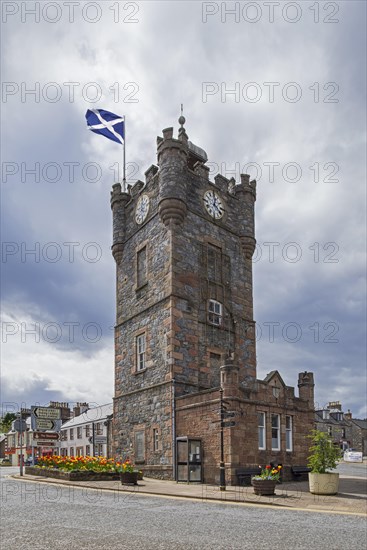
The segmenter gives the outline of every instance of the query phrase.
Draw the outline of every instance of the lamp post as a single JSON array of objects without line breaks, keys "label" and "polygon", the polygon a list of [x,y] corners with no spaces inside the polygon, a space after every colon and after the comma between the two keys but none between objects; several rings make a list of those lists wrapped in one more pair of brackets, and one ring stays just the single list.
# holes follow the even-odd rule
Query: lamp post
[{"label": "lamp post", "polygon": [[23,476],[23,426],[22,409],[20,409],[20,476]]},{"label": "lamp post", "polygon": [[226,488],[225,472],[224,455],[224,418],[223,395],[223,389],[221,386],[220,391],[220,447],[220,490],[225,492]]}]

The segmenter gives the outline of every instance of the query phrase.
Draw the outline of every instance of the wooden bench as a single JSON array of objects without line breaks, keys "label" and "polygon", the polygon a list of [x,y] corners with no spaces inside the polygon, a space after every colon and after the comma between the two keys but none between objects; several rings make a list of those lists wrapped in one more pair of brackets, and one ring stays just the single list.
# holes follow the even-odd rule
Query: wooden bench
[{"label": "wooden bench", "polygon": [[303,479],[307,479],[307,475],[311,470],[311,468],[304,466],[292,466],[291,469],[293,479],[299,480]]},{"label": "wooden bench", "polygon": [[236,474],[239,486],[251,485],[251,478],[252,476],[260,474],[261,470],[261,468],[238,468],[240,469],[236,469]]}]

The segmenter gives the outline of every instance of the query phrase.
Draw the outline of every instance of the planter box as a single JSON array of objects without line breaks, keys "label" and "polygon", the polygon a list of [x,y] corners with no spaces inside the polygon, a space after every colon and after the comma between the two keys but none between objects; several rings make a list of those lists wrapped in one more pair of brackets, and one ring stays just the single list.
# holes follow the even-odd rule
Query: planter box
[{"label": "planter box", "polygon": [[339,482],[339,473],[327,473],[323,474],[315,473],[309,473],[309,489],[310,493],[320,495],[333,495],[337,494],[338,490]]},{"label": "planter box", "polygon": [[105,472],[83,471],[74,471],[68,472],[55,469],[39,468],[31,466],[29,467],[25,466],[25,474],[30,475],[47,477],[59,479],[63,479],[69,481],[100,481],[119,480],[119,474],[112,472]]},{"label": "planter box", "polygon": [[261,496],[262,495],[267,496],[274,495],[275,493],[275,487],[278,481],[274,480],[268,480],[264,479],[260,480],[253,479],[252,478],[251,483],[254,489],[254,493]]},{"label": "planter box", "polygon": [[138,477],[138,473],[139,472],[136,471],[132,472],[122,472],[118,475],[120,475],[120,480],[122,485],[137,485]]}]

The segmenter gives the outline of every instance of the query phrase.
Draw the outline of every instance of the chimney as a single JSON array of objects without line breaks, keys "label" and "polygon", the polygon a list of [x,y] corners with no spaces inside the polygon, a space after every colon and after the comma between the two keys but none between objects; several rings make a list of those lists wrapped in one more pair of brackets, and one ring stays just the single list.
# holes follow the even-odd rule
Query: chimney
[{"label": "chimney", "polygon": [[344,413],[344,418],[347,420],[351,420],[352,418],[352,414],[351,412],[349,408],[347,413]]}]

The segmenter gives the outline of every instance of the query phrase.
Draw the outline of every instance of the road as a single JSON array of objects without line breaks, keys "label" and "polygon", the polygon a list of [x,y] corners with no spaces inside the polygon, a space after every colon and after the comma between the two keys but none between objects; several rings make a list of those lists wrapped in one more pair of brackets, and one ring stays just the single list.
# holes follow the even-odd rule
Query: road
[{"label": "road", "polygon": [[338,471],[341,475],[346,476],[366,478],[367,476],[367,466],[366,462],[362,463],[347,463],[341,462],[337,467],[336,471]]},{"label": "road", "polygon": [[366,548],[366,518],[356,516],[272,509],[266,506],[246,507],[242,506],[143,496],[136,493],[106,492],[40,483],[19,481],[11,478],[10,474],[19,471],[14,468],[0,468],[1,476],[2,531],[1,548],[16,550],[35,548],[43,550],[49,549],[128,550],[229,550],[249,549],[253,550],[270,549],[344,550],[350,548],[357,550]]}]

